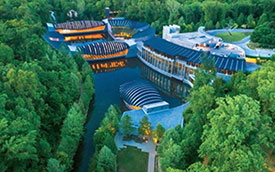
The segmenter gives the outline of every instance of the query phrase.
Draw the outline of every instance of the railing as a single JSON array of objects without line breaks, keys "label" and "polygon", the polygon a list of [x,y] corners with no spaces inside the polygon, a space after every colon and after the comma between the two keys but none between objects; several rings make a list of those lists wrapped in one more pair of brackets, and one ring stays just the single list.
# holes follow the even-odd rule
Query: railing
[{"label": "railing", "polygon": [[[139,47],[138,46],[138,51],[140,52],[136,53],[139,55],[137,55],[140,60],[149,67],[158,72],[162,74],[171,78],[174,78],[187,84],[191,87],[193,87],[193,84],[189,81],[183,77],[184,76],[185,76],[185,74],[184,72],[182,77],[181,75],[177,75],[173,73],[168,72],[162,69],[155,66],[149,62],[145,59],[144,58],[142,54],[142,51],[145,50],[151,52],[155,54],[154,52],[143,46],[142,49]],[[169,60],[170,63],[171,61],[173,66],[173,60],[169,59],[161,55],[157,54],[156,55],[161,58],[162,58]],[[151,58],[150,56],[149,58]]]}]

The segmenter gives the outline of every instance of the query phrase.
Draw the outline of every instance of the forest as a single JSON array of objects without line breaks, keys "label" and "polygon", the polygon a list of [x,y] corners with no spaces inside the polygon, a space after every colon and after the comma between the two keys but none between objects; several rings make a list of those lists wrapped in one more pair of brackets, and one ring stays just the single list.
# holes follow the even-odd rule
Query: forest
[{"label": "forest", "polygon": [[232,76],[231,80],[227,83],[221,79],[216,77],[214,63],[206,59],[201,69],[196,72],[196,79],[189,98],[190,107],[183,112],[185,124],[183,128],[171,129],[165,132],[157,149],[162,170],[169,172],[211,172],[254,171],[265,171],[274,167],[274,155],[275,138],[274,131],[275,101],[274,97],[275,87],[275,62],[270,61],[265,63],[260,69],[250,74],[239,72]]},{"label": "forest", "polygon": [[[72,8],[80,12],[81,18],[100,20],[105,17],[105,7],[110,7],[111,10],[118,12],[118,16],[126,17],[128,19],[141,21],[149,23],[156,28],[158,34],[162,34],[162,26],[170,24],[176,24],[181,26],[182,32],[188,32],[197,30],[199,26],[204,26],[208,29],[219,29],[233,27],[251,29],[256,29],[251,36],[251,41],[259,43],[261,47],[275,48],[275,39],[271,39],[275,37],[275,0],[149,0],[80,0],[74,6],[67,3],[67,5],[63,4],[68,9]],[[67,15],[61,12],[57,16],[65,16]]]},{"label": "forest", "polygon": [[84,124],[88,107],[94,92],[93,87],[93,79],[92,72],[89,65],[84,61],[80,55],[76,55],[73,57],[64,50],[57,51],[48,46],[46,42],[41,37],[45,30],[45,23],[48,22],[49,10],[45,5],[48,1],[41,0],[37,1],[13,0],[8,1],[0,0],[0,113],[0,171],[47,171],[51,172],[56,171],[71,171],[73,163],[73,159],[84,130]]},{"label": "forest", "polygon": [[[87,109],[94,93],[93,84],[93,75],[89,65],[78,55],[73,56],[67,53],[64,48],[59,51],[54,50],[42,39],[47,21],[52,23],[49,11],[54,11],[58,22],[64,22],[68,20],[67,12],[72,9],[78,11],[78,16],[75,20],[91,19],[102,20],[105,16],[105,6],[118,11],[118,15],[131,19],[151,23],[161,35],[162,26],[169,24],[179,24],[184,32],[196,30],[200,25],[205,25],[207,29],[223,28],[233,24],[239,27],[256,29],[251,36],[252,41],[258,42],[265,47],[274,47],[274,16],[275,0],[146,0],[4,0],[0,0],[0,129],[0,171],[46,171],[51,172],[72,170],[74,156],[83,133]],[[176,171],[186,169],[190,171],[214,171],[218,169],[222,171],[230,171],[233,163],[236,170],[244,166],[243,171],[263,170],[266,150],[274,149],[274,116],[274,62],[269,62],[261,69],[249,75],[241,73],[236,74],[228,84],[215,77],[213,85],[209,86],[209,72],[202,71],[198,73],[195,85],[190,97],[191,108],[185,114],[186,124],[183,129],[173,130],[166,132],[159,148],[160,160],[163,164],[162,169],[169,171]],[[218,121],[227,121],[230,125],[226,126]],[[111,130],[106,139],[113,137]],[[104,152],[97,156],[104,158]],[[197,101],[201,95],[208,95],[201,98]],[[96,149],[98,153],[102,146]],[[100,165],[94,168],[102,169]],[[104,151],[111,152],[104,147]],[[243,157],[240,161],[237,157]],[[231,114],[242,114],[237,116]]]}]

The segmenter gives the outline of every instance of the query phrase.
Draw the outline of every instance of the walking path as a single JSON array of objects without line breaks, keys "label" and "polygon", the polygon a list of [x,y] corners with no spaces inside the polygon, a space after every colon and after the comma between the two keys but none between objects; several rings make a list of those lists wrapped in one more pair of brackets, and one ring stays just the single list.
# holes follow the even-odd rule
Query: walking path
[{"label": "walking path", "polygon": [[[246,37],[240,41],[234,42],[227,42],[236,45],[238,45],[240,47],[244,50],[246,55],[250,56],[259,57],[257,56],[264,57],[271,57],[273,53],[274,55],[275,53],[275,51],[271,49],[256,48],[254,51],[254,49],[250,49],[247,45],[250,41],[250,36],[248,36]],[[226,29],[219,29],[217,30],[210,30],[205,32],[207,34],[214,36],[218,33],[228,32],[228,30]],[[235,29],[230,32],[253,32],[253,29]],[[203,28],[200,28],[199,32],[204,32]]]},{"label": "walking path", "polygon": [[149,143],[136,143],[136,142],[132,140],[128,141],[124,141],[123,138],[123,136],[119,134],[118,133],[115,137],[115,142],[118,149],[119,150],[127,147],[128,146],[134,146],[142,150],[142,152],[147,152],[149,153],[148,162],[148,172],[154,172],[155,161],[155,157],[157,153],[155,150],[156,149],[156,145],[153,143],[151,139],[147,142]]}]

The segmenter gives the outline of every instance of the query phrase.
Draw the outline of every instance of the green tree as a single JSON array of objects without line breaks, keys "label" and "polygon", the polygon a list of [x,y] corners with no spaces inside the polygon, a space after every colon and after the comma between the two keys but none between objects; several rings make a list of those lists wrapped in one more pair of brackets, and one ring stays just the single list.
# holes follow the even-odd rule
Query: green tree
[{"label": "green tree", "polygon": [[208,56],[212,56],[210,54],[204,53],[203,57],[201,59],[202,63],[200,67],[196,71],[196,78],[192,90],[196,90],[200,88],[201,86],[210,84],[216,77],[216,72],[217,70],[215,66],[214,60],[212,58],[208,58]]},{"label": "green tree", "polygon": [[227,9],[228,9],[226,4],[218,1],[204,1],[203,5],[203,9],[205,16],[204,15],[205,21],[211,21],[212,23],[212,24],[222,20],[225,18],[225,13],[226,15]]},{"label": "green tree", "polygon": [[128,137],[133,134],[134,130],[134,129],[131,117],[127,114],[122,118],[121,123],[121,125],[120,123],[122,130],[123,128],[123,135],[127,137]]},{"label": "green tree", "polygon": [[179,169],[183,169],[184,166],[186,166],[184,157],[183,156],[180,143],[182,139],[182,128],[179,126],[175,127],[177,128],[170,129],[165,132],[163,136],[157,149],[158,155],[161,162],[161,168],[166,171],[167,171],[167,168]]},{"label": "green tree", "polygon": [[187,168],[186,172],[210,172],[213,170],[208,169],[210,168],[205,166],[200,162],[195,162],[197,163],[194,163]]},{"label": "green tree", "polygon": [[202,138],[203,142],[200,148],[200,156],[206,158],[207,156],[207,161],[210,166],[215,167],[215,171],[265,171],[264,163],[265,161],[265,157],[263,149],[263,146],[271,147],[271,143],[268,138],[272,136],[270,126],[270,117],[260,114],[260,107],[258,102],[244,95],[240,95],[233,98],[229,97],[217,99],[218,107],[207,115],[210,122],[205,127]]},{"label": "green tree", "polygon": [[70,109],[62,127],[61,132],[61,140],[57,150],[57,158],[61,163],[65,165],[67,170],[71,169],[73,160],[73,158],[78,147],[78,144],[84,131],[84,127],[83,125],[85,121],[85,116],[81,113],[78,105],[74,104],[74,106]]},{"label": "green tree", "polygon": [[112,134],[106,127],[102,126],[100,126],[95,132],[93,137],[93,141],[97,151],[99,151],[104,145],[103,143],[107,135],[107,134],[112,135]]},{"label": "green tree", "polygon": [[168,167],[174,168],[178,168],[183,165],[184,165],[184,161],[182,159],[182,154],[181,147],[178,145],[174,143],[173,144],[172,138],[168,143],[168,147],[162,154],[162,155],[159,160],[161,165],[162,170],[166,171]]},{"label": "green tree", "polygon": [[114,154],[116,154],[118,150],[117,151],[117,147],[115,143],[114,137],[112,137],[108,132],[103,142],[103,145],[108,147]]},{"label": "green tree", "polygon": [[241,13],[237,19],[237,21],[238,25],[242,25],[245,24],[245,17],[243,13]]},{"label": "green tree", "polygon": [[217,28],[215,29],[221,29],[221,25],[219,21],[217,22],[215,27]]},{"label": "green tree", "polygon": [[145,115],[141,120],[139,123],[140,125],[138,129],[139,134],[143,136],[147,136],[147,137],[151,135],[151,122],[149,122],[149,120],[147,116]]},{"label": "green tree", "polygon": [[170,167],[165,171],[170,172],[183,172],[183,170],[175,169],[174,169]]},{"label": "green tree", "polygon": [[152,137],[155,143],[159,142],[165,132],[165,128],[160,124],[158,123],[155,129],[154,131],[153,129],[152,136]]},{"label": "green tree", "polygon": [[[190,107],[192,111],[192,115],[189,122],[184,126],[182,134],[182,139],[180,142],[181,148],[183,153],[182,154],[182,158],[183,158],[185,162],[182,167],[186,168],[187,167],[193,163],[200,159],[198,152],[199,147],[202,143],[201,138],[203,130],[203,126],[207,123],[208,123],[207,114],[216,106],[215,101],[216,96],[215,95],[215,89],[209,85],[204,85],[197,90],[193,90],[190,95]],[[163,140],[165,139],[164,137]]]},{"label": "green tree", "polygon": [[[33,127],[30,122],[19,117],[14,120],[10,122],[5,118],[0,119],[0,130],[1,128],[0,137],[0,143],[1,147],[0,152],[1,154],[0,159],[1,161],[0,166],[1,170],[6,171],[14,171],[18,170],[17,168],[21,167],[21,170],[25,170],[29,168],[32,164],[36,164],[39,161],[37,153],[37,140],[36,142],[37,136],[37,131],[32,129]],[[25,165],[21,165],[22,162]]]},{"label": "green tree", "polygon": [[214,25],[212,20],[210,20],[206,22],[205,27],[207,30],[210,30],[215,28],[215,25]]},{"label": "green tree", "polygon": [[86,113],[88,109],[92,96],[94,93],[93,83],[92,79],[90,75],[87,75],[83,85],[83,89],[82,91],[81,98],[80,98],[83,104],[84,110],[83,108],[83,113]]},{"label": "green tree", "polygon": [[12,49],[8,46],[2,43],[0,45],[0,62],[5,63],[3,64],[10,63],[11,63],[14,58],[14,54],[13,49]]},{"label": "green tree", "polygon": [[240,71],[236,73],[235,73],[230,80],[228,84],[230,86],[228,86],[230,91],[230,95],[234,96],[244,92],[246,90],[243,90],[248,88],[243,88],[243,84],[246,80],[247,78],[245,74],[241,71]]},{"label": "green tree", "polygon": [[204,85],[206,86],[203,86],[197,90],[193,90],[190,95],[189,101],[192,109],[193,113],[202,117],[207,115],[208,112],[214,107],[215,103],[215,92],[214,88],[208,85]]},{"label": "green tree", "polygon": [[275,41],[271,38],[274,36],[275,32],[275,28],[274,26],[275,22],[273,21],[269,22],[266,22],[263,24],[257,26],[252,33],[251,37],[251,41],[260,43],[261,48],[262,47],[273,48],[275,47]]},{"label": "green tree", "polygon": [[114,154],[112,152],[108,147],[104,146],[100,151],[97,157],[97,171],[100,172],[111,172],[115,171],[116,165],[116,158]]},{"label": "green tree", "polygon": [[268,22],[268,17],[266,13],[263,13],[260,17],[258,21],[258,25],[265,24],[263,23]]},{"label": "green tree", "polygon": [[107,114],[106,112],[105,117],[102,121],[101,124],[101,126],[107,127],[110,132],[114,135],[118,130],[119,125],[119,121],[121,114],[120,110],[118,110],[118,108],[116,106],[112,105],[108,108]]},{"label": "green tree", "polygon": [[254,28],[256,25],[256,23],[252,14],[250,14],[247,18],[247,27],[250,28]]},{"label": "green tree", "polygon": [[173,24],[176,23],[177,19],[178,19],[179,13],[180,3],[175,0],[167,0],[166,2],[166,6],[169,12],[169,17],[168,22],[169,24]]},{"label": "green tree", "polygon": [[226,92],[228,91],[228,87],[226,83],[226,81],[221,78],[216,78],[212,84],[213,89],[214,87],[215,92],[215,96],[217,97],[221,97],[225,96]]},{"label": "green tree", "polygon": [[64,172],[66,168],[65,165],[60,164],[60,162],[56,159],[51,158],[51,159],[48,160],[47,168],[47,172]]},{"label": "green tree", "polygon": [[259,101],[260,101],[261,107],[261,113],[264,114],[269,115],[272,119],[273,123],[275,120],[275,102],[274,95],[275,89],[274,84],[275,84],[274,80],[274,76],[275,62],[270,61],[266,63],[258,70],[249,75],[248,76],[246,81],[241,83],[243,88],[245,89],[241,90],[247,95]]}]

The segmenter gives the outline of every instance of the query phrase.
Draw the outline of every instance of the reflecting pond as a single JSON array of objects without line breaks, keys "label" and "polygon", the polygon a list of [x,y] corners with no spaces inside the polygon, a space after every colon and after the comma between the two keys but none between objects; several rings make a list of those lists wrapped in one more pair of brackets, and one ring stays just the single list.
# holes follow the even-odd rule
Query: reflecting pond
[{"label": "reflecting pond", "polygon": [[171,79],[157,72],[156,72],[144,65],[136,58],[126,59],[122,58],[114,60],[104,61],[90,63],[91,67],[94,72],[95,92],[95,96],[93,101],[90,107],[89,116],[86,124],[85,125],[85,133],[82,141],[75,157],[74,171],[87,172],[89,167],[90,159],[94,153],[93,136],[94,132],[100,125],[101,120],[103,119],[106,111],[111,104],[117,104],[123,111],[125,108],[120,98],[119,91],[119,86],[124,83],[134,80],[141,79],[146,79],[150,81],[161,93],[162,99],[170,103],[170,107],[174,107],[179,105],[183,103],[186,96],[188,96],[190,88],[179,81]]}]

